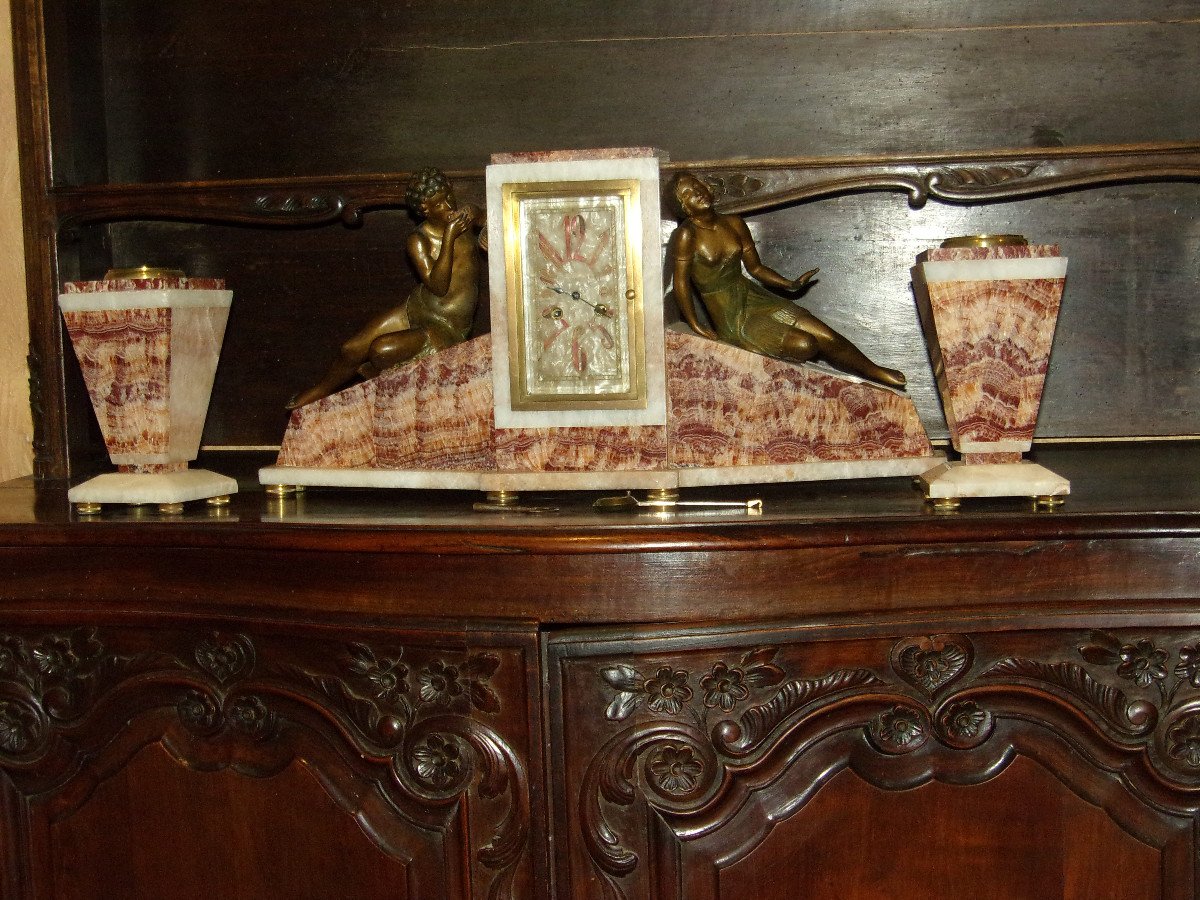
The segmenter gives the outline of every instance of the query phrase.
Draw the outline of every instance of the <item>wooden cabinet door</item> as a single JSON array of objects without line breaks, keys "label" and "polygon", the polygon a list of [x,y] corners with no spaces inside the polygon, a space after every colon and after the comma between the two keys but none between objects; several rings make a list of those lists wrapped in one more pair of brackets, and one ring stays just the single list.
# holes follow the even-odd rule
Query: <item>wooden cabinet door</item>
[{"label": "wooden cabinet door", "polygon": [[532,848],[543,830],[531,813],[531,787],[540,781],[536,640],[532,633],[477,633],[320,628],[244,627],[219,622],[209,627],[121,627],[9,628],[0,635],[0,804],[7,896],[83,900],[118,897],[192,898],[366,898],[531,897],[544,881],[544,861]]},{"label": "wooden cabinet door", "polygon": [[1200,805],[1200,630],[1143,628],[1146,623],[1109,621],[1110,629],[994,631],[959,623],[952,633],[920,633],[879,627],[562,635],[550,641],[552,768],[561,774],[551,804],[559,837],[558,888],[560,897],[659,898],[882,898],[912,900],[934,896],[1044,900],[1195,898],[1198,812]]}]

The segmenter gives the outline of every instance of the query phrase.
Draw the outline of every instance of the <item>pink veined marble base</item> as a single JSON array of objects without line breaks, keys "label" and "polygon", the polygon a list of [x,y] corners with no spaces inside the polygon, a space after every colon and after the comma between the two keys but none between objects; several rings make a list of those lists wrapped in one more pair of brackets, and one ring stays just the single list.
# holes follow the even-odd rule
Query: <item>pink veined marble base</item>
[{"label": "pink veined marble base", "polygon": [[976,462],[1006,462],[1031,447],[1065,279],[1066,261],[1055,244],[985,248],[940,248],[923,253],[913,271],[913,284],[928,340],[953,446]]},{"label": "pink veined marble base", "polygon": [[[878,387],[773,360],[691,335],[667,332],[668,425],[660,426],[577,428],[497,429],[493,426],[489,335],[471,340],[294,411],[275,467],[263,471],[265,483],[286,483],[287,468],[307,473],[303,484],[347,484],[348,469],[364,472],[363,484],[409,484],[404,480],[366,478],[365,472],[408,471],[428,474],[428,486],[463,487],[477,482],[437,477],[437,473],[574,473],[578,475],[622,472],[655,480],[655,473],[746,469],[769,481],[771,466],[796,479],[807,464],[915,460],[914,474],[933,461],[933,452],[910,399]],[[559,479],[564,486],[590,487],[587,479]],[[882,466],[876,474],[905,474]],[[840,474],[829,477],[856,477],[853,467]],[[332,472],[324,483],[312,472]],[[707,483],[720,483],[709,473]]]}]

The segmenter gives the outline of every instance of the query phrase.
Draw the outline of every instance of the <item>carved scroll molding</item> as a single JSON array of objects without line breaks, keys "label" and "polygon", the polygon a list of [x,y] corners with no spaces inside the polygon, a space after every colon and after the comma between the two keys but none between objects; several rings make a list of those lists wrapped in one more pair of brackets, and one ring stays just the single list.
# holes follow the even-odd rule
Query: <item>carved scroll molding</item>
[{"label": "carved scroll molding", "polygon": [[608,816],[607,809],[630,806],[640,799],[659,812],[687,813],[705,806],[742,775],[732,773],[748,759],[759,759],[779,743],[780,730],[810,710],[851,698],[858,693],[886,683],[868,670],[840,670],[809,678],[792,678],[775,662],[779,648],[759,646],[730,659],[713,659],[700,668],[663,665],[642,669],[627,662],[604,666],[597,672],[612,694],[604,718],[616,727],[643,716],[611,737],[591,760],[580,790],[582,837],[611,898],[627,896],[621,881],[639,866],[639,855],[628,847]]},{"label": "carved scroll molding", "polygon": [[[1139,147],[1017,151],[1008,154],[951,155],[884,159],[803,159],[724,164],[718,161],[670,165],[668,171],[689,168],[701,174],[713,187],[721,211],[744,214],[837,195],[878,192],[905,193],[914,209],[931,200],[959,204],[987,203],[1119,184],[1200,180],[1200,146],[1183,144]],[[309,227],[340,222],[356,226],[368,210],[403,207],[407,172],[388,175],[258,181],[211,182],[69,188],[51,192],[59,229],[94,222],[130,220],[172,220],[269,226]],[[447,173],[458,183],[481,183],[483,170]]]},{"label": "carved scroll molding", "polygon": [[276,227],[310,227],[339,223],[351,226],[359,225],[366,210],[404,207],[408,172],[394,175],[265,181],[210,182],[93,187],[57,190],[52,194],[60,229],[96,222],[144,220],[184,221]]},{"label": "carved scroll molding", "polygon": [[1134,149],[1123,152],[997,156],[929,158],[917,161],[852,162],[748,168],[703,170],[701,175],[712,186],[721,212],[747,214],[833,196],[875,192],[906,193],[909,205],[918,209],[931,200],[954,204],[984,204],[1124,184],[1162,182],[1200,182],[1200,148],[1188,146],[1176,150]]},{"label": "carved scroll molding", "polygon": [[528,773],[519,755],[496,730],[492,721],[503,701],[490,683],[501,664],[500,655],[391,647],[385,652],[362,642],[320,647],[327,664],[314,664],[311,646],[302,654],[265,650],[246,634],[214,632],[170,637],[171,649],[122,652],[100,628],[79,628],[72,631],[0,635],[0,765],[23,795],[52,794],[50,814],[63,817],[84,803],[98,784],[124,766],[141,747],[156,740],[183,762],[200,769],[226,769],[260,777],[276,774],[299,758],[320,769],[320,782],[343,809],[356,817],[379,848],[403,858],[409,820],[439,830],[461,801],[476,796],[500,811],[490,842],[475,850],[475,861],[491,874],[488,897],[512,897],[515,874],[526,853],[530,824]]},{"label": "carved scroll molding", "polygon": [[[877,668],[849,667],[811,674],[788,672],[775,648],[756,649],[736,658],[688,659],[652,667],[623,662],[602,666],[597,673],[610,690],[605,718],[615,730],[591,758],[579,793],[581,836],[611,898],[626,897],[626,882],[639,866],[639,854],[617,823],[630,820],[619,810],[643,803],[661,817],[678,840],[701,842],[723,861],[740,860],[764,840],[777,820],[798,810],[825,780],[847,766],[882,790],[908,789],[933,779],[975,784],[995,777],[1020,753],[1037,760],[1080,796],[1106,809],[1122,826],[1157,847],[1188,827],[1200,806],[1200,642],[1170,643],[1148,635],[1117,636],[1099,632],[1087,635],[1066,658],[983,652],[963,634],[915,636],[897,641]],[[753,664],[771,666],[771,677],[751,683],[748,675]]]}]

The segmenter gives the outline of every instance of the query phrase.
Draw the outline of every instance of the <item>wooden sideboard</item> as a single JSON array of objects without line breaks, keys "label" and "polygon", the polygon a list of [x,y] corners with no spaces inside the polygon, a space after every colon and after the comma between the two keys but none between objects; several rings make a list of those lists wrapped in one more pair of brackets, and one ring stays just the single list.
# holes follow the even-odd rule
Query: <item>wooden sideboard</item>
[{"label": "wooden sideboard", "polygon": [[948,892],[980,898],[1200,898],[1200,444],[1046,448],[1038,458],[1072,480],[1076,495],[1059,511],[1037,511],[1019,500],[973,503],[950,515],[930,511],[906,479],[765,487],[763,515],[602,515],[586,494],[538,498],[558,509],[542,515],[472,513],[470,493],[312,491],[283,502],[246,491],[227,508],[192,507],[179,518],[118,508],[95,520],[74,519],[62,491],[15,482],[0,489],[0,738],[3,897],[334,897],[921,898]]},{"label": "wooden sideboard", "polygon": [[[0,486],[0,896],[7,898],[739,898],[1200,898],[1200,443],[1200,393],[1194,300],[1200,251],[1200,23],[1192,0],[970,3],[929,0],[748,4],[395,0],[11,0],[22,171],[36,481]],[[409,173],[429,164],[445,168],[460,199],[480,203],[491,152],[653,146],[709,181],[722,208],[747,211],[765,263],[789,275],[821,267],[805,307],[909,378],[908,391],[932,440],[948,436],[908,280],[916,256],[952,234],[1015,232],[1062,247],[1071,264],[1036,437],[1039,460],[1072,480],[1073,497],[1057,512],[996,500],[937,515],[903,479],[714,490],[708,496],[765,499],[762,516],[603,517],[586,494],[531,498],[559,510],[542,516],[476,514],[465,494],[319,490],[277,503],[260,492],[251,471],[270,460],[288,421],[284,402],[321,373],[338,342],[414,285],[403,247],[415,224],[402,205]],[[89,521],[72,517],[65,488],[109,466],[55,300],[62,284],[145,263],[225,279],[235,296],[205,425],[201,465],[241,476],[242,491],[228,508],[192,507],[176,519],[119,507]],[[481,303],[473,334],[490,329]]]}]

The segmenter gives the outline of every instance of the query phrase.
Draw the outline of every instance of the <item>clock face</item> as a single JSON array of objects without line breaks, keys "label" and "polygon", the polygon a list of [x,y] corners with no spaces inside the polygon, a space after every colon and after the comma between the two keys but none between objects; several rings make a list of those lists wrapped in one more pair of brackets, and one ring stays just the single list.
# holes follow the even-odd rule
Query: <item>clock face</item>
[{"label": "clock face", "polygon": [[509,216],[505,250],[509,261],[510,311],[510,347],[515,349],[511,374],[513,409],[582,408],[626,408],[645,403],[644,354],[642,347],[642,307],[637,288],[641,285],[639,220],[635,218],[637,183],[619,181],[513,187],[507,194]]}]

